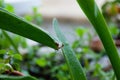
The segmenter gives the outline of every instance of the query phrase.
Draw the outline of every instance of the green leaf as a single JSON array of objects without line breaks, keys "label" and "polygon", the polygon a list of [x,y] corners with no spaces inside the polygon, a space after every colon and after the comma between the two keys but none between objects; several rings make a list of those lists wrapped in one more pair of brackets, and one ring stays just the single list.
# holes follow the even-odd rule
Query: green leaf
[{"label": "green leaf", "polygon": [[77,35],[81,37],[82,38],[85,34],[85,32],[86,34],[89,30],[83,27],[80,27],[76,29],[76,31]]},{"label": "green leaf", "polygon": [[0,63],[0,74],[4,72],[5,72],[6,68],[5,67],[5,63],[1,63],[1,60]]},{"label": "green leaf", "polygon": [[63,44],[64,45],[62,49],[64,56],[68,65],[72,80],[86,80],[86,78],[80,63],[76,57],[75,53],[74,52],[70,46],[66,39],[60,30],[58,26],[58,23],[56,19],[53,20],[53,25],[56,33],[58,37],[58,38]]},{"label": "green leaf", "polygon": [[14,58],[18,60],[22,60],[22,56],[19,54],[14,54],[13,57]]},{"label": "green leaf", "polygon": [[18,54],[19,52],[16,45],[11,38],[7,33],[7,31],[6,33],[3,29],[2,32],[3,34],[6,38],[11,44],[16,51]]},{"label": "green leaf", "polygon": [[4,75],[0,75],[0,80],[37,80],[37,79],[31,76],[10,76]]},{"label": "green leaf", "polygon": [[5,7],[4,2],[4,0],[0,0],[0,7]]},{"label": "green leaf", "polygon": [[[110,60],[115,73],[118,80],[120,80],[120,58],[119,56],[116,48],[112,38],[110,34],[110,30],[109,32],[108,27],[105,21],[103,16],[97,6],[97,5],[94,0],[77,0],[79,5],[80,5],[81,9],[83,10],[87,17],[94,27],[100,38],[106,51],[108,56]],[[97,16],[93,13],[96,12],[97,14]],[[96,6],[96,9],[93,7]]]},{"label": "green leaf", "polygon": [[0,54],[4,54],[8,51],[5,50],[0,50]]},{"label": "green leaf", "polygon": [[32,22],[33,19],[31,15],[25,15],[24,18],[28,21]]},{"label": "green leaf", "polygon": [[41,67],[45,67],[47,64],[48,62],[44,57],[36,60],[36,64],[37,64]]},{"label": "green leaf", "polygon": [[8,70],[14,71],[13,70],[12,66],[8,63],[6,64],[4,63],[0,63],[0,74]]},{"label": "green leaf", "polygon": [[109,25],[109,29],[110,31],[112,36],[115,36],[119,34],[119,30],[116,25],[112,24]]},{"label": "green leaf", "polygon": [[13,67],[8,63],[7,64],[6,63],[4,67],[7,71],[8,70],[14,71]]},{"label": "green leaf", "polygon": [[14,13],[14,7],[12,5],[8,4],[6,4],[5,9],[10,12]]},{"label": "green leaf", "polygon": [[19,17],[1,8],[0,9],[0,28],[14,33],[22,36],[33,40],[38,42],[44,45],[51,47],[55,49],[58,49],[58,45],[55,40],[56,39],[52,39],[54,38],[52,37],[47,33],[39,27],[28,22],[22,18]]}]

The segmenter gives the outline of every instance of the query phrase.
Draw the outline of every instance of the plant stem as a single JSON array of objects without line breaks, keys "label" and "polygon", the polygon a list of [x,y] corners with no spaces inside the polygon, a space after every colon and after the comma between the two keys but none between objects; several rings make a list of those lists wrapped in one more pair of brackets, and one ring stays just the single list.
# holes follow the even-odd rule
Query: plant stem
[{"label": "plant stem", "polygon": [[18,54],[19,52],[16,45],[15,44],[11,38],[7,33],[7,31],[6,33],[3,29],[2,32],[5,37],[6,37],[13,47]]},{"label": "plant stem", "polygon": [[94,0],[77,0],[80,6],[88,18],[90,22],[91,22],[99,36],[101,40],[106,51],[111,63],[114,70],[116,76],[118,80],[120,80],[120,58],[119,56],[116,48],[112,38],[108,29],[108,27],[105,21],[103,16],[97,6]]}]

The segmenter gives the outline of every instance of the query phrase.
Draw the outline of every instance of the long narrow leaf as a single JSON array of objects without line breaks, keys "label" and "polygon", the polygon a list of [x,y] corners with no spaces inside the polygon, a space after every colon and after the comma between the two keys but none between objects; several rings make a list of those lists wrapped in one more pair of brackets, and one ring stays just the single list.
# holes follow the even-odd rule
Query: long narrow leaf
[{"label": "long narrow leaf", "polygon": [[10,76],[4,75],[0,75],[0,80],[37,80],[37,79],[31,76]]},{"label": "long narrow leaf", "polygon": [[55,40],[48,34],[43,30],[35,25],[32,24],[17,16],[1,8],[0,9],[0,28],[14,33],[22,36],[33,40],[45,45],[51,47],[55,49],[58,49],[58,44],[56,44]]},{"label": "long narrow leaf", "polygon": [[[78,2],[78,3],[88,18],[90,22],[91,22],[99,36],[103,44],[109,58],[113,67],[115,73],[118,80],[120,80],[120,58],[118,54],[117,50],[111,36],[106,23],[103,16],[97,6],[97,5],[94,0],[77,0]],[[97,15],[94,14],[97,13]]]},{"label": "long narrow leaf", "polygon": [[3,30],[2,31],[3,34],[6,38],[11,44],[17,53],[19,53],[19,52],[16,45],[8,34],[8,33]]},{"label": "long narrow leaf", "polygon": [[74,52],[68,43],[64,36],[60,30],[58,26],[58,23],[56,19],[55,20],[54,18],[53,23],[54,28],[59,40],[63,43],[64,47],[62,49],[63,53],[69,68],[72,79],[73,80],[86,80],[86,78],[82,68],[80,64],[80,63],[76,57]]}]

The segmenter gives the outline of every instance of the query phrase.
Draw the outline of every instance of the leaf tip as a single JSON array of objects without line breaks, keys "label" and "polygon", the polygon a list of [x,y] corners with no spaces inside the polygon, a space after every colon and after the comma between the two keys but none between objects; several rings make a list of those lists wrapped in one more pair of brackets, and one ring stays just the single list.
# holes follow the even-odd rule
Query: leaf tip
[{"label": "leaf tip", "polygon": [[61,49],[64,45],[61,43],[56,43],[58,42],[54,43],[57,45],[57,50]]}]

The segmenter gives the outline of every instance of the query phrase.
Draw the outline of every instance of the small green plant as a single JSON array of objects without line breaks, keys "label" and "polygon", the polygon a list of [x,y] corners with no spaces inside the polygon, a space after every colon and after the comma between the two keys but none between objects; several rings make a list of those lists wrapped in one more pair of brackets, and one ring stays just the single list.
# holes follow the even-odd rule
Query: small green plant
[{"label": "small green plant", "polygon": [[15,53],[12,51],[0,50],[0,64],[1,62],[0,67],[0,69],[1,73],[0,71],[1,74],[5,72],[5,71],[9,71],[13,72],[15,70],[13,68],[12,66],[17,66],[15,67],[14,68],[16,68],[16,70],[20,70],[19,65],[20,61],[22,60],[22,56],[18,53]]},{"label": "small green plant", "polygon": [[33,14],[32,15],[28,15],[28,14],[24,16],[25,19],[38,25],[41,25],[43,20],[42,17],[43,16],[39,13],[37,8],[35,6],[33,9]]},{"label": "small green plant", "polygon": [[[5,8],[7,9],[0,8],[0,28],[4,30],[0,30],[0,50],[1,48],[0,52],[0,75],[0,79],[5,80],[24,80],[22,79],[29,80],[37,80],[36,78],[29,76],[21,76],[17,77],[9,75],[6,75],[6,72],[14,73],[15,69],[16,70],[20,71],[27,75],[31,75],[36,77],[40,79],[41,80],[47,79],[49,78],[53,80],[55,79],[60,80],[85,80],[89,79],[89,76],[86,77],[86,74],[90,73],[90,76],[95,77],[97,76],[97,79],[104,80],[114,80],[115,78],[112,70],[108,72],[104,72],[104,71],[100,64],[97,63],[101,57],[101,56],[105,55],[104,53],[106,52],[102,51],[99,53],[103,53],[101,55],[97,54],[91,50],[89,46],[81,43],[85,43],[85,39],[89,44],[92,38],[92,37],[89,32],[89,29],[83,28],[78,28],[77,27],[76,32],[79,37],[79,39],[74,42],[72,46],[72,48],[60,30],[58,26],[59,26],[57,21],[55,18],[53,21],[53,26],[55,30],[57,37],[57,39],[52,36],[42,29],[35,25],[29,22],[27,22],[32,20],[30,16],[26,16],[27,21],[24,19],[10,12],[14,12],[12,7]],[[120,64],[119,56],[116,49],[111,36],[112,33],[114,37],[118,32],[116,28],[111,27],[111,34],[108,29],[103,17],[96,4],[94,0],[77,0],[79,4],[93,25],[100,38],[103,43],[105,49],[113,67],[113,69],[118,80],[120,79],[120,71],[119,66],[120,68]],[[36,41],[39,43],[57,50],[58,50],[60,47],[65,59],[65,61],[64,61],[62,56],[59,63],[55,58],[55,53],[47,55],[41,56],[43,55],[38,55],[38,50],[41,45],[34,46],[32,47],[28,46],[23,38],[19,37],[22,36]],[[33,20],[34,20],[38,21],[34,23],[38,24],[41,23],[41,15],[38,15],[37,12],[36,8],[34,8],[34,16],[32,16]],[[18,49],[19,45],[23,47],[21,48],[25,48],[28,50],[23,54],[18,54],[20,53]],[[89,63],[90,63],[91,60],[95,62],[95,66],[91,67]],[[0,6],[4,7],[5,6],[3,2],[3,0],[0,0]],[[10,32],[17,34],[21,36],[13,36],[15,35],[14,34],[10,35],[7,34],[11,34]],[[91,56],[88,58],[85,56],[87,55]],[[20,70],[20,63],[22,66],[21,65],[22,70]],[[87,35],[87,38],[83,37]],[[68,73],[69,71],[70,75]],[[7,31],[2,31],[5,30]],[[10,50],[12,49],[13,51]]]}]

